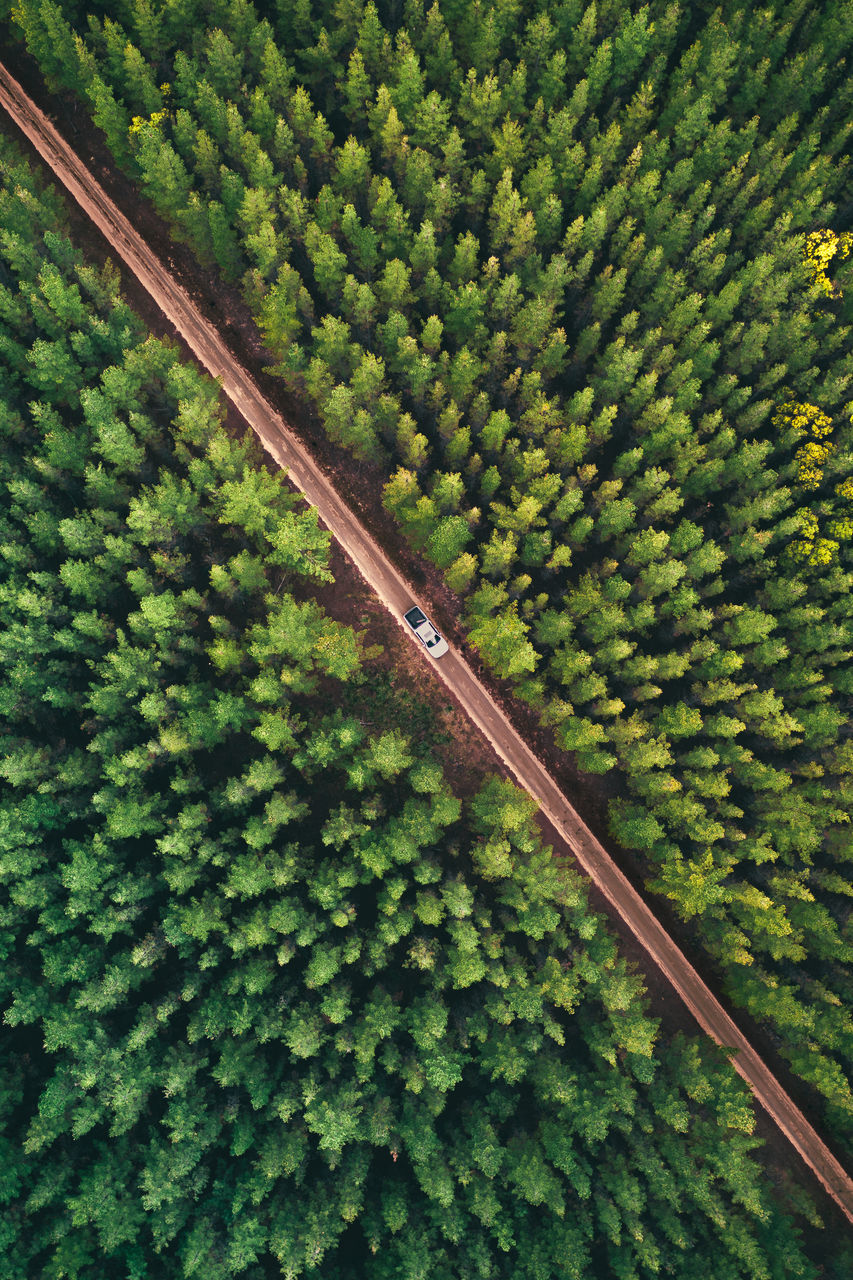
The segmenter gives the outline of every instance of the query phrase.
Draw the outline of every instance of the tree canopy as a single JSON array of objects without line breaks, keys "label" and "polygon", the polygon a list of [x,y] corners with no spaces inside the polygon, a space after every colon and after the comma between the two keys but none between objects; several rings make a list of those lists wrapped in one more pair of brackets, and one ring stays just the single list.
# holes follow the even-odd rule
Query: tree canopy
[{"label": "tree canopy", "polygon": [[[242,289],[282,376],[316,408],[332,441],[368,464],[406,538],[446,575],[483,662],[517,688],[584,772],[617,776],[610,830],[643,860],[647,882],[696,933],[732,1000],[769,1028],[794,1070],[825,1098],[828,1119],[850,1137],[853,1026],[849,936],[849,686],[853,478],[851,474],[850,252],[848,172],[853,25],[849,4],[698,5],[669,0],[516,4],[365,0],[254,7],[243,0],[112,6],[77,0],[18,0],[11,21],[51,81],[81,95],[117,158],[204,265]],[[57,344],[39,349],[48,383],[67,377],[67,351]],[[673,733],[681,706],[694,728]]]},{"label": "tree canopy", "polygon": [[[642,991],[576,876],[558,867],[532,827],[532,801],[496,777],[463,805],[425,742],[408,738],[392,700],[384,724],[365,725],[355,694],[371,674],[358,634],[325,615],[311,593],[328,576],[326,535],[251,443],[225,433],[217,389],[168,345],[150,338],[118,294],[115,270],[87,265],[63,233],[56,200],[5,150],[0,188],[3,381],[0,611],[2,963],[0,1253],[8,1280],[324,1275],[340,1277],[688,1277],[813,1280],[828,1271],[809,1261],[754,1158],[750,1098],[721,1053],[699,1040],[664,1040],[644,1009]],[[228,41],[215,44],[226,75]]]}]

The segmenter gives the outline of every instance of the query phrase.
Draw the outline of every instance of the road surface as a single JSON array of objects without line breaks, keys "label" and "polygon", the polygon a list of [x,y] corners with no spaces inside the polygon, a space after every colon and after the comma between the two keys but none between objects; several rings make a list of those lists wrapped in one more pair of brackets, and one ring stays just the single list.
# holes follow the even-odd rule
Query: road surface
[{"label": "road surface", "polygon": [[[0,103],[185,340],[201,364],[220,381],[224,391],[261,440],[267,451],[290,476],[386,607],[411,639],[401,617],[416,595],[341,498],[308,453],[180,286],[9,72],[0,63]],[[768,1113],[845,1214],[853,1223],[853,1181],[587,826],[454,647],[436,664],[434,669],[524,789],[534,796],[577,862],[624,921],[678,993],[702,1029],[732,1053],[733,1064]]]}]

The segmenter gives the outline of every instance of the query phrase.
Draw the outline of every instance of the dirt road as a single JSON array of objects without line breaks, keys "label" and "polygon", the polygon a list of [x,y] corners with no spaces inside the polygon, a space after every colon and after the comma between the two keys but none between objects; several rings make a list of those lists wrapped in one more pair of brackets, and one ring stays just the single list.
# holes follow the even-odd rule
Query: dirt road
[{"label": "dirt road", "polygon": [[[224,391],[279,465],[285,468],[368,583],[403,628],[402,615],[414,600],[414,593],[337,493],[306,451],[190,299],[7,70],[0,63],[0,103],[186,341],[202,365],[221,382]],[[471,720],[489,741],[522,787],[534,796],[578,863],[609,901],[678,993],[704,1031],[732,1051],[733,1063],[756,1097],[852,1223],[853,1219],[853,1181],[831,1152],[586,825],[456,650],[452,649],[434,668]]]}]

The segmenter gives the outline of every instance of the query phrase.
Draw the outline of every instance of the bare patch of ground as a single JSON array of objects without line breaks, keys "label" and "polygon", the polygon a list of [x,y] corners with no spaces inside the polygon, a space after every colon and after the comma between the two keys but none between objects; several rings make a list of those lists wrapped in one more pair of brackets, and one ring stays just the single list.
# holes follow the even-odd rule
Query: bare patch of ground
[{"label": "bare patch of ground", "polygon": [[[485,738],[475,730],[424,659],[419,642],[408,638],[364,581],[336,542],[332,540],[330,563],[335,583],[312,588],[312,594],[331,616],[362,633],[365,647],[381,646],[381,652],[369,659],[370,683],[363,696],[369,704],[372,694],[382,691],[384,681],[393,692],[395,705],[391,709],[396,720],[400,709],[412,708],[410,724],[416,738],[425,739],[441,761],[448,779],[457,795],[465,799],[478,790],[487,774],[507,772]],[[385,727],[374,695],[376,728]]]}]

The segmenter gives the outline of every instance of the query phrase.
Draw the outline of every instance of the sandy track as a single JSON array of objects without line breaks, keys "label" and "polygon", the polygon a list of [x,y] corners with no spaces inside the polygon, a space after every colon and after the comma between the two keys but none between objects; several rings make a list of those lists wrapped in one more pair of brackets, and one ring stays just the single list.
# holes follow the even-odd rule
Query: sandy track
[{"label": "sandy track", "polygon": [[[9,72],[0,63],[0,103],[185,340],[203,366],[221,382],[223,390],[260,439],[267,451],[290,476],[386,607],[405,631],[402,615],[416,595],[340,497],[309,454],[180,286]],[[534,796],[573,856],[653,959],[705,1032],[731,1051],[733,1064],[764,1108],[852,1223],[853,1219],[853,1180],[835,1157],[566,798],[455,648],[433,666],[478,730],[483,733],[522,787]]]}]

